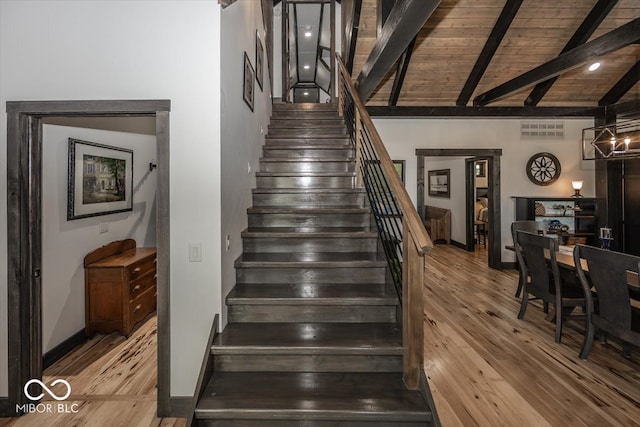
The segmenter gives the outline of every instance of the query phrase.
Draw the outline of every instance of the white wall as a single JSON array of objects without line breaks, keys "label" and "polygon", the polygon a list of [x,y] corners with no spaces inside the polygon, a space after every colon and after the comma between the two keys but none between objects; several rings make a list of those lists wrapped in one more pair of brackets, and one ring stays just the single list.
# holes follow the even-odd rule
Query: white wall
[{"label": "white wall", "polygon": [[[520,140],[520,119],[491,118],[455,119],[436,118],[432,119],[385,119],[381,118],[373,120],[392,158],[399,160],[406,159],[406,188],[415,204],[417,193],[417,161],[415,150],[421,148],[501,148],[503,154],[501,160],[501,204],[502,262],[514,261],[513,252],[504,249],[504,246],[511,243],[510,226],[515,217],[513,196],[534,196],[568,197],[572,195],[571,180],[584,180],[583,194],[586,198],[595,196],[594,163],[581,160],[581,129],[593,126],[593,119],[565,118],[565,139],[560,141],[526,140]],[[528,180],[525,169],[527,162],[531,155],[545,151],[551,152],[560,160],[562,169],[561,176],[554,184],[545,187],[537,186]],[[459,196],[452,187],[451,197],[464,199],[464,183]],[[464,214],[455,217],[464,221]],[[452,229],[459,229],[460,225],[452,225]]]},{"label": "white wall", "polygon": [[[43,132],[43,157],[48,160],[43,163],[42,192],[43,196],[42,229],[42,273],[43,315],[42,321],[43,351],[48,351],[85,327],[83,258],[89,252],[112,241],[133,238],[139,246],[153,247],[156,243],[156,171],[150,172],[148,165],[151,160],[157,158],[155,136],[58,126],[45,125]],[[67,187],[68,141],[69,137],[133,150],[133,211],[96,217],[67,221]],[[109,232],[99,233],[100,223],[108,224]]]},{"label": "white wall", "polygon": [[[214,1],[159,1],[149,0],[120,2],[106,1],[38,1],[2,0],[0,4],[0,103],[3,113],[6,100],[125,99],[171,99],[170,155],[171,265],[171,395],[184,396],[192,394],[214,314],[221,312],[220,269],[220,6]],[[6,294],[6,228],[0,226],[0,315],[3,320],[0,327],[0,395],[6,395]],[[0,150],[0,223],[6,225],[6,150]],[[203,259],[201,263],[188,263],[188,244],[202,241]],[[6,147],[6,114],[0,114],[0,146]]]},{"label": "white wall", "polygon": [[[255,187],[255,172],[259,170],[259,161],[271,111],[270,84],[265,54],[263,91],[254,80],[254,111],[252,112],[242,98],[243,78],[243,58],[245,50],[255,68],[256,36],[256,28],[262,40],[266,40],[260,2],[239,1],[222,11],[221,22],[221,62],[226,65],[221,69],[221,99],[222,111],[221,144],[221,232],[223,239],[221,247],[222,259],[222,297],[226,296],[235,284],[234,260],[242,253],[241,233],[247,226],[247,208],[252,205],[252,196],[251,189]],[[224,306],[221,327],[226,324],[226,306]],[[226,250],[226,234],[230,239],[230,249]]]}]

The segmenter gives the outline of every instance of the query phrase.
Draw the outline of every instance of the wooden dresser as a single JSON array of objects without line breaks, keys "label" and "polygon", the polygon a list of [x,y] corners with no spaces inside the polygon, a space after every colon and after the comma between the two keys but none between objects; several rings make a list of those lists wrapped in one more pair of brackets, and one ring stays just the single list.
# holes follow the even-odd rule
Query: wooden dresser
[{"label": "wooden dresser", "polygon": [[156,283],[156,248],[137,248],[135,240],[127,239],[110,243],[87,254],[84,259],[85,277],[85,334],[90,337],[94,332],[109,333],[117,331],[128,337],[135,325],[156,309],[157,288]]}]

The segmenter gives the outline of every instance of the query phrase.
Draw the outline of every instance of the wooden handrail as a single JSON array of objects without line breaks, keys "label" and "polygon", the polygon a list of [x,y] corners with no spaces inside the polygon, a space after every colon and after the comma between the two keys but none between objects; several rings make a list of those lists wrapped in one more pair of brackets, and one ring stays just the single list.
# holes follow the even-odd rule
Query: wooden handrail
[{"label": "wooden handrail", "polygon": [[404,220],[409,226],[411,231],[410,235],[420,255],[422,256],[433,248],[433,244],[403,184],[394,167],[391,159],[368,113],[342,60],[338,56],[337,61],[342,79],[346,84],[357,109],[364,127],[367,131],[371,140],[373,146],[380,159],[381,165],[393,191],[404,216]]},{"label": "wooden handrail", "polygon": [[[402,335],[403,357],[403,380],[407,389],[414,390],[420,388],[420,380],[423,373],[424,356],[423,329],[424,325],[423,312],[424,256],[432,248],[433,244],[393,165],[392,161],[357,91],[353,82],[339,55],[337,61],[339,68],[339,115],[344,116],[343,110],[345,99],[342,89],[343,82],[354,104],[353,125],[355,132],[354,142],[357,154],[361,143],[360,133],[362,129],[367,134],[379,160],[381,167],[402,212]],[[358,154],[356,160],[359,164],[362,157]]]}]

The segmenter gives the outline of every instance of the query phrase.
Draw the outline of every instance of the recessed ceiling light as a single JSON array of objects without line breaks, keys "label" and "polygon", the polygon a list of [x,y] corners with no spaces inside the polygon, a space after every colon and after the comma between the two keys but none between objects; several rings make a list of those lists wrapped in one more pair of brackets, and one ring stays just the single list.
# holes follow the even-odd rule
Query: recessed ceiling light
[{"label": "recessed ceiling light", "polygon": [[304,92],[303,93],[304,96],[308,96],[309,94],[310,93],[306,91]]},{"label": "recessed ceiling light", "polygon": [[599,62],[593,62],[588,68],[589,71],[594,71],[598,69],[600,67],[601,63]]},{"label": "recessed ceiling light", "polygon": [[305,31],[304,35],[306,36],[304,37],[310,37],[312,36],[312,32],[310,31]]},{"label": "recessed ceiling light", "polygon": [[310,69],[310,65],[306,64],[302,67],[307,70]]}]

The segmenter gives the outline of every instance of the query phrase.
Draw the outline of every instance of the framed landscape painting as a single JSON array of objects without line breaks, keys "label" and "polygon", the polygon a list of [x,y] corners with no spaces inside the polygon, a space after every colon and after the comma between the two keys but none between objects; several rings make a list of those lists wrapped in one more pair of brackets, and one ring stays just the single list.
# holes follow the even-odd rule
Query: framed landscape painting
[{"label": "framed landscape painting", "polygon": [[68,171],[68,191],[67,220],[71,220],[128,211],[132,211],[133,175],[133,154],[132,150],[69,138]]},{"label": "framed landscape painting", "polygon": [[255,68],[256,80],[261,91],[263,90],[263,77],[264,73],[263,68],[264,49],[262,41],[257,30],[256,32],[256,49]]},{"label": "framed landscape painting", "polygon": [[434,170],[428,171],[428,196],[450,198],[450,169],[445,169],[441,170]]}]

